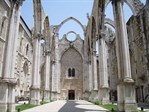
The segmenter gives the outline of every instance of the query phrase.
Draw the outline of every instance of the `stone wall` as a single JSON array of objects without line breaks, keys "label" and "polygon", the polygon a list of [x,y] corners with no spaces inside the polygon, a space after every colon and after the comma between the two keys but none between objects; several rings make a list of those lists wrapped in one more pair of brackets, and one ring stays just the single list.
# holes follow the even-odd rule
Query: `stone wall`
[{"label": "stone wall", "polygon": [[25,24],[22,18],[20,18],[19,32],[19,36],[17,42],[17,50],[15,69],[15,77],[17,81],[16,90],[15,88],[16,93],[16,95],[15,93],[16,98],[29,98],[31,82],[32,80],[32,52],[33,50],[31,40],[32,37],[31,32]]},{"label": "stone wall", "polygon": [[5,50],[4,52],[5,48],[5,47],[7,39],[6,37],[7,37],[8,23],[9,18],[8,17],[8,10],[10,10],[5,7],[7,7],[5,3],[4,4],[2,0],[1,2],[2,2],[0,5],[0,79],[2,76],[2,71],[4,58]]},{"label": "stone wall", "polygon": [[[138,102],[144,102],[142,101],[148,102],[149,87],[149,79],[148,81],[149,71],[148,73],[149,67],[148,65],[149,61],[148,56],[149,56],[148,52],[149,50],[149,46],[148,42],[149,36],[148,30],[149,24],[149,14],[148,12],[149,10],[146,5],[142,10],[140,10],[137,16],[132,16],[127,23],[128,39],[129,43],[130,57],[131,65],[131,69],[132,77],[135,82],[136,92],[136,98]],[[109,48],[110,68],[110,91],[111,95],[116,94],[117,92],[117,83],[119,82],[117,76],[117,67],[116,48],[116,41],[114,38],[109,44]],[[142,93],[143,91],[143,95]]]},{"label": "stone wall", "polygon": [[[131,62],[132,74],[133,78],[136,82],[136,97],[138,102],[141,102],[148,101],[147,95],[148,96],[149,94],[149,82],[148,78],[149,74],[149,68],[148,64],[149,62],[148,58],[149,54],[148,55],[149,47],[148,41],[149,39],[149,35],[148,31],[149,25],[149,15],[147,7],[144,7],[139,13],[138,15],[134,17],[134,16],[131,17],[127,24],[128,29],[129,41],[130,52]],[[143,90],[143,94],[142,92]]]},{"label": "stone wall", "polygon": [[[64,36],[59,42],[59,48],[61,60],[60,59],[61,64],[61,68],[60,83],[60,99],[68,99],[69,90],[74,90],[75,92],[75,99],[82,99],[83,97],[83,40],[77,35],[76,39],[73,41],[69,41],[66,36],[65,34]],[[75,70],[75,77],[70,77],[68,76],[69,72],[68,70],[69,68],[72,69],[74,68]]]}]

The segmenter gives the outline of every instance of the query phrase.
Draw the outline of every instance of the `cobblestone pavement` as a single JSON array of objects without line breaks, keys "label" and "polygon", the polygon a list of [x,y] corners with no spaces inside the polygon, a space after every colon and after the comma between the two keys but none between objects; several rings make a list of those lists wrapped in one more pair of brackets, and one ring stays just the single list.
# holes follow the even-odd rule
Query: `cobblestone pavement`
[{"label": "cobblestone pavement", "polygon": [[71,101],[59,100],[61,101],[56,101],[40,106],[30,109],[23,111],[21,112],[107,112],[107,110],[103,108],[98,106],[86,101],[82,100]]}]

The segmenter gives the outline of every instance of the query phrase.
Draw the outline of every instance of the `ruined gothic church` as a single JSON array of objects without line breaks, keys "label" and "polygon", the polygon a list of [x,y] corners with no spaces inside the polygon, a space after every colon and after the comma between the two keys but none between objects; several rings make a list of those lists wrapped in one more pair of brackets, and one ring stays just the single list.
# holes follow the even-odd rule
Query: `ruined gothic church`
[{"label": "ruined gothic church", "polygon": [[[46,16],[41,4],[41,0],[33,0],[34,9],[34,28],[30,30],[21,16],[21,10],[24,0],[0,0],[0,112],[15,112],[15,102],[20,98],[29,100],[31,104],[39,104],[41,100],[45,101],[50,100],[97,100],[104,104],[106,104],[112,101],[117,101],[119,111],[132,112],[137,112],[137,103],[142,102],[149,102],[149,2],[147,0],[145,5],[139,0],[94,0],[94,2],[91,15],[88,15],[88,25],[83,25],[77,18],[71,17],[67,18],[57,25],[50,25],[50,17]],[[83,31],[84,35],[83,39],[75,31],[70,31],[67,33],[60,39],[59,32],[62,26],[71,20],[79,24]],[[123,5],[124,1],[129,6],[133,13],[129,20],[126,22],[124,18],[124,12]],[[110,2],[112,2],[114,21],[110,20],[109,18],[105,18],[105,9]],[[73,41],[68,38],[68,34],[74,34],[76,38]],[[40,40],[44,40],[43,44]],[[113,27],[114,31],[109,26]]]}]

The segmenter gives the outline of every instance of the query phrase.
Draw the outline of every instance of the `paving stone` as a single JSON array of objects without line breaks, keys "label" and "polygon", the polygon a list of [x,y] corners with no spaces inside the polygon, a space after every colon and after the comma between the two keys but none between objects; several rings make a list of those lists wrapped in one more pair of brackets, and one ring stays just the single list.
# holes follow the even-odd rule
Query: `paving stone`
[{"label": "paving stone", "polygon": [[58,100],[60,101],[56,101],[46,104],[30,109],[23,111],[21,112],[107,112],[107,110],[99,106],[93,104],[89,102],[82,100],[74,100],[70,101],[69,99],[69,101],[63,100]]}]

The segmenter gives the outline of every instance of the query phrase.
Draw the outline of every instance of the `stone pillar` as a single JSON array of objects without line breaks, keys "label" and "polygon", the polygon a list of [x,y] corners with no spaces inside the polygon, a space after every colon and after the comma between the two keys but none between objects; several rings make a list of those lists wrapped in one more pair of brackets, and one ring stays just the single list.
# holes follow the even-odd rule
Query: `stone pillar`
[{"label": "stone pillar", "polygon": [[87,92],[87,86],[85,85],[87,85],[86,81],[87,83],[87,71],[86,60],[84,58],[83,63],[83,93]]},{"label": "stone pillar", "polygon": [[57,92],[59,95],[60,91],[60,63],[59,50],[59,46],[58,48],[59,44],[59,42],[58,35],[60,34],[56,33],[55,42],[55,55],[56,69],[57,83],[56,87],[57,85],[56,89],[57,87]]},{"label": "stone pillar", "polygon": [[93,83],[92,70],[92,65],[93,64],[89,63],[89,90],[90,92],[93,88]]},{"label": "stone pillar", "polygon": [[55,100],[58,99],[59,99],[60,95],[60,72],[61,74],[60,69],[61,69],[60,64],[59,49],[58,45],[59,46],[58,34],[59,35],[57,31],[57,27],[55,27],[54,32],[55,46],[55,52],[54,50],[55,56],[54,71],[54,77],[53,75],[54,80],[52,81],[56,84],[53,85],[55,86],[54,89],[55,87],[54,94]]},{"label": "stone pillar", "polygon": [[93,84],[94,82],[93,90],[97,91],[98,89],[98,84],[97,71],[97,60],[96,53],[96,49],[94,49],[93,52],[93,66],[94,70],[93,71],[94,80]]},{"label": "stone pillar", "polygon": [[51,38],[52,38],[50,34],[51,34],[50,25],[49,19],[48,16],[46,16],[44,22],[44,34],[43,32],[45,39],[45,45],[44,43],[45,47],[45,64],[44,77],[45,75],[44,80],[45,80],[44,85],[44,97],[43,99],[44,101],[51,100],[50,97],[51,99],[50,94],[51,85],[50,81],[51,83],[50,77],[51,79],[51,54],[52,56],[50,44],[51,44]]},{"label": "stone pillar", "polygon": [[55,69],[56,71],[55,67],[56,67],[55,61],[52,61],[52,80],[51,93],[51,100],[56,100],[57,99],[57,95],[56,82],[57,78],[55,74]]},{"label": "stone pillar", "polygon": [[[57,100],[60,98],[60,70],[61,70],[61,67],[60,67],[60,60],[59,60],[59,56],[58,56],[58,60],[56,60],[56,70],[55,71],[56,71],[56,76],[58,77],[56,78],[56,83],[57,85],[56,85],[56,91],[57,91]],[[56,50],[59,51],[59,50]],[[58,55],[59,55],[59,54]]]},{"label": "stone pillar", "polygon": [[44,101],[46,101],[50,99],[50,72],[51,68],[50,65],[51,67],[50,53],[51,52],[46,52],[46,56],[45,59],[46,57],[45,66],[45,83],[44,81],[45,86],[44,95]]},{"label": "stone pillar", "polygon": [[84,74],[83,78],[84,76],[84,81],[83,85],[84,91],[83,90],[84,94],[84,99],[87,100],[88,100],[90,94],[89,90],[90,92],[90,86],[89,73],[89,64],[88,60],[84,60],[84,69],[83,76]]},{"label": "stone pillar", "polygon": [[105,36],[102,36],[102,38],[98,40],[99,44],[99,73],[100,71],[99,76],[100,74],[99,79],[100,80],[99,87],[99,98],[100,102],[102,102],[104,104],[109,103],[109,91],[108,76],[107,61],[107,48],[105,40]]},{"label": "stone pillar", "polygon": [[30,103],[32,104],[39,105],[40,103],[40,72],[39,74],[40,68],[40,39],[41,35],[39,33],[37,36],[33,38],[33,61],[32,76],[32,85],[30,89],[30,98],[31,96]]},{"label": "stone pillar", "polygon": [[53,43],[55,47],[53,50],[53,54],[52,67],[52,81],[51,94],[51,100],[57,100],[57,73],[56,69],[57,71],[56,64],[56,46],[57,48],[56,43],[56,36],[57,38],[56,34],[57,36],[56,32],[57,33],[55,26],[53,29],[53,31],[54,35],[53,33],[54,38],[52,39],[55,39],[55,41],[52,42],[55,42],[55,43]]},{"label": "stone pillar", "polygon": [[86,31],[84,34],[85,37],[84,42],[84,59],[83,64],[84,62],[83,67],[84,65],[83,70],[83,75],[84,79],[83,77],[84,82],[83,80],[83,85],[84,99],[87,100],[88,100],[89,96],[89,62],[88,57],[89,59],[88,52],[88,41],[86,35]]},{"label": "stone pillar", "polygon": [[[88,69],[89,68],[88,72],[89,72],[88,76],[89,74],[88,79],[89,77],[89,91],[90,93],[92,92],[93,88],[93,82],[92,69],[92,63],[90,61],[88,67],[89,65]],[[92,100],[92,98],[91,94],[90,95],[89,99]]]},{"label": "stone pillar", "polygon": [[18,34],[19,30],[19,26],[20,16],[21,10],[22,0],[15,2],[11,2],[11,6],[9,19],[8,32],[7,43],[4,61],[3,71],[3,75],[1,79],[0,80],[0,112],[7,112],[7,111],[11,112],[15,112],[15,88],[16,82],[14,73],[16,57],[17,43]]},{"label": "stone pillar", "polygon": [[[97,60],[96,53],[96,49],[93,49],[92,60],[92,82],[93,84],[92,85],[91,98],[95,100],[98,100],[98,85],[97,72]],[[95,46],[96,46],[96,45],[94,42]]]},{"label": "stone pillar", "polygon": [[118,75],[119,83],[117,87],[118,93],[118,107],[119,111],[123,111],[128,112],[136,111],[137,109],[137,107],[135,99],[135,93],[134,82],[131,75],[130,59],[129,52],[128,37],[127,32],[126,25],[124,17],[124,13],[122,4],[123,4],[121,0],[113,0],[113,3],[112,1],[114,15],[116,28],[116,35],[117,33],[116,40],[116,47],[118,66]]}]

